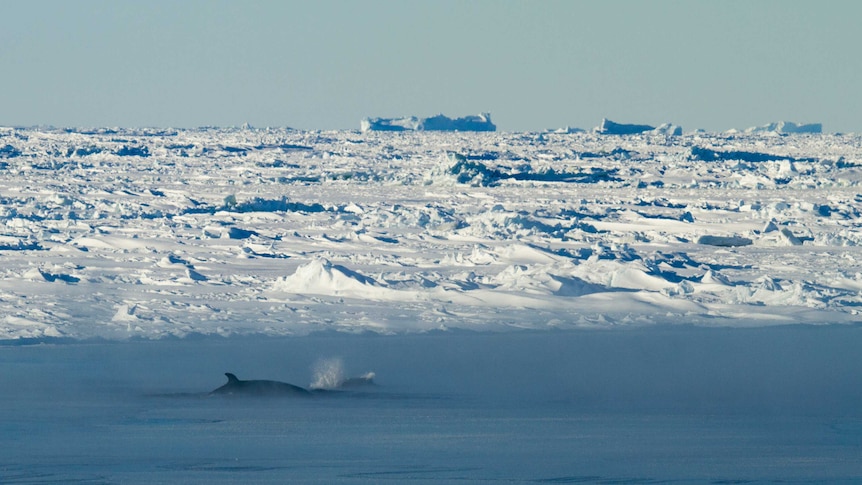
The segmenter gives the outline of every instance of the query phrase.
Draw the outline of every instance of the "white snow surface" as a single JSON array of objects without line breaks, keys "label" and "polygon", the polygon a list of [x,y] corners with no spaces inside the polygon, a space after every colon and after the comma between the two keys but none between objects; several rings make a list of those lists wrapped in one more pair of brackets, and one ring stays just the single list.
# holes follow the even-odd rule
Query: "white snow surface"
[{"label": "white snow surface", "polygon": [[249,334],[296,335],[322,331],[409,333],[440,329],[501,330],[689,324],[711,326],[854,323],[862,320],[862,135],[768,133],[605,136],[593,133],[306,132],[287,129],[94,129],[0,128],[0,339],[117,339]]}]

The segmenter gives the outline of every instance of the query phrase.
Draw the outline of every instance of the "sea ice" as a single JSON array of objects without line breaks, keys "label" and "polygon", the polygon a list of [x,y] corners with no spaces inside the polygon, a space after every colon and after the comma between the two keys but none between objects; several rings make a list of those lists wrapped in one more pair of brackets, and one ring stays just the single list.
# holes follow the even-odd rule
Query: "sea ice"
[{"label": "sea ice", "polygon": [[287,129],[89,130],[0,127],[0,143],[4,177],[0,183],[0,339],[162,338],[167,336],[256,334],[299,335],[325,330],[390,333],[426,332],[440,328],[482,330],[568,328],[687,323],[712,326],[847,323],[859,321],[862,232],[862,138],[854,135],[813,134],[764,137],[760,134],[672,133],[664,129],[611,137],[595,133],[398,132],[304,131]]}]

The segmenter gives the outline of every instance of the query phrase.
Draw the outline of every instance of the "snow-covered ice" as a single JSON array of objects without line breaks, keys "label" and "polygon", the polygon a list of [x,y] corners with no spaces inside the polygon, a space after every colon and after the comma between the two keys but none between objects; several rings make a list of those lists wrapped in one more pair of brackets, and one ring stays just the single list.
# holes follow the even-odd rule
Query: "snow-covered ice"
[{"label": "snow-covered ice", "polygon": [[394,334],[458,328],[475,330],[597,328],[681,323],[708,326],[858,323],[862,306],[862,137],[853,135],[752,133],[672,135],[661,131],[611,136],[589,133],[310,132],[285,129],[96,129],[1,128],[0,133],[0,339],[123,339],[197,335],[302,335],[324,330]]}]

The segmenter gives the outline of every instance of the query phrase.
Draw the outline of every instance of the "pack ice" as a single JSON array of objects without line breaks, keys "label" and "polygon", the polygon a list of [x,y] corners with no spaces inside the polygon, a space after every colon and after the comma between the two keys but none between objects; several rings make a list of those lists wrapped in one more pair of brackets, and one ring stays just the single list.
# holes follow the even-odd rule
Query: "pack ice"
[{"label": "pack ice", "polygon": [[401,333],[438,329],[503,330],[678,324],[738,326],[859,322],[862,305],[862,211],[862,136],[765,132],[673,135],[674,129],[608,136],[600,133],[327,132],[278,129],[95,129],[1,128],[0,135],[0,339],[156,338],[200,334],[305,334],[318,331]]}]

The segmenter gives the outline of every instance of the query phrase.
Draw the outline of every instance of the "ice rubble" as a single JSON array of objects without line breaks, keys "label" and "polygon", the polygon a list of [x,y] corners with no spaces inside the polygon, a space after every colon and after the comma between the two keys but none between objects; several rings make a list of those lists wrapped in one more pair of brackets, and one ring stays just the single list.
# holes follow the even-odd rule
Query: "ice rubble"
[{"label": "ice rubble", "polygon": [[492,123],[490,113],[481,113],[477,115],[456,118],[450,118],[441,114],[425,118],[410,117],[402,118],[366,118],[360,121],[361,132],[374,131],[476,131],[480,132],[495,131],[497,127]]},{"label": "ice rubble", "polygon": [[694,133],[672,137],[654,132],[609,137],[593,133],[306,132],[287,129],[105,130],[0,129],[3,178],[0,182],[0,339],[165,337],[195,334],[300,334],[321,330],[393,333],[458,328],[477,330],[565,328],[678,323],[721,325],[858,322],[862,305],[862,136],[820,134],[803,137]]}]

